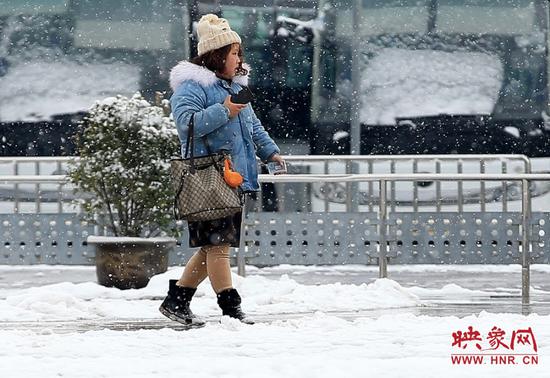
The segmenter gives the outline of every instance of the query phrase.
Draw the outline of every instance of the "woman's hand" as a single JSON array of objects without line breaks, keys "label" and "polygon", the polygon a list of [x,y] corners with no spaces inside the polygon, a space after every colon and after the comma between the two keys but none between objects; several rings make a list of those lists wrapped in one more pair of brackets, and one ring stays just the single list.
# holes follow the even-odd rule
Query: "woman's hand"
[{"label": "woman's hand", "polygon": [[285,174],[287,173],[287,169],[286,164],[283,158],[277,152],[269,157],[267,167],[270,174],[278,175],[279,174]]},{"label": "woman's hand", "polygon": [[223,104],[228,110],[229,108],[230,118],[232,118],[238,115],[243,109],[247,107],[248,104],[238,104],[231,102],[231,96],[227,96]]},{"label": "woman's hand", "polygon": [[280,154],[276,153],[272,155],[271,155],[269,159],[269,161],[277,162],[278,163],[282,164],[284,163],[284,159],[282,158]]}]

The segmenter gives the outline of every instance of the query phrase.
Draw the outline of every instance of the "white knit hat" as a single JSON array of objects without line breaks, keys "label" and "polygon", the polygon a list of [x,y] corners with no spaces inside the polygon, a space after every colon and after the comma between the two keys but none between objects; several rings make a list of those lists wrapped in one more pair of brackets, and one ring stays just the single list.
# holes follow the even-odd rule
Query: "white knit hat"
[{"label": "white knit hat", "polygon": [[202,55],[209,51],[215,50],[224,46],[236,43],[241,43],[241,39],[237,33],[231,30],[229,25],[226,19],[220,18],[214,14],[207,14],[202,16],[199,22],[198,21],[197,31],[199,43],[198,44],[198,56]]}]

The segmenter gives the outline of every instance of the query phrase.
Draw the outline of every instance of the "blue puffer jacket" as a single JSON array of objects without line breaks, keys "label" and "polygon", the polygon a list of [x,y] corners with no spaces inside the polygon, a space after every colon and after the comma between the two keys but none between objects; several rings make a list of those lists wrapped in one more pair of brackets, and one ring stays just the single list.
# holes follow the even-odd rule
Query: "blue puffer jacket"
[{"label": "blue puffer jacket", "polygon": [[265,162],[275,153],[281,152],[278,147],[268,134],[255,114],[250,104],[240,112],[238,117],[229,118],[223,103],[228,95],[239,92],[243,85],[247,85],[248,77],[236,76],[232,82],[218,78],[213,72],[205,68],[183,60],[170,71],[170,84],[174,93],[170,99],[172,111],[182,147],[182,157],[186,153],[185,148],[188,132],[188,126],[191,115],[194,115],[195,129],[195,156],[207,155],[208,151],[203,139],[205,136],[212,152],[226,150],[230,152],[234,169],[242,175],[244,180],[240,188],[246,191],[259,191],[258,176],[258,168],[255,155]]}]

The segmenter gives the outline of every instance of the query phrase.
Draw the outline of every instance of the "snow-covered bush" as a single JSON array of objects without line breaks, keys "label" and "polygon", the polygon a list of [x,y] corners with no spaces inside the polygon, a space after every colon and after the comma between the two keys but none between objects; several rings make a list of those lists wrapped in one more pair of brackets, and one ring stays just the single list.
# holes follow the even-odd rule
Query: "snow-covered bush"
[{"label": "snow-covered bush", "polygon": [[93,105],[83,123],[83,133],[77,138],[78,158],[71,164],[69,173],[70,181],[79,195],[88,221],[107,227],[116,236],[148,237],[163,234],[171,235],[173,195],[169,175],[170,158],[175,155],[179,155],[179,141],[173,120],[165,116],[162,108],[150,104],[138,94],[130,98],[120,96],[108,98]]}]

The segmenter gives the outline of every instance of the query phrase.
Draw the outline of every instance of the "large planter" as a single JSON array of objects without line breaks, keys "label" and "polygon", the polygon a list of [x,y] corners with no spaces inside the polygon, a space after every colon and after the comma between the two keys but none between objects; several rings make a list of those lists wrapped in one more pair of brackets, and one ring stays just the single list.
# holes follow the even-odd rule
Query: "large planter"
[{"label": "large planter", "polygon": [[122,289],[138,289],[146,286],[152,276],[166,271],[168,266],[168,256],[170,251],[176,244],[176,240],[172,238],[139,238],[91,236],[87,238],[87,243],[95,245],[96,274],[100,285]]}]

